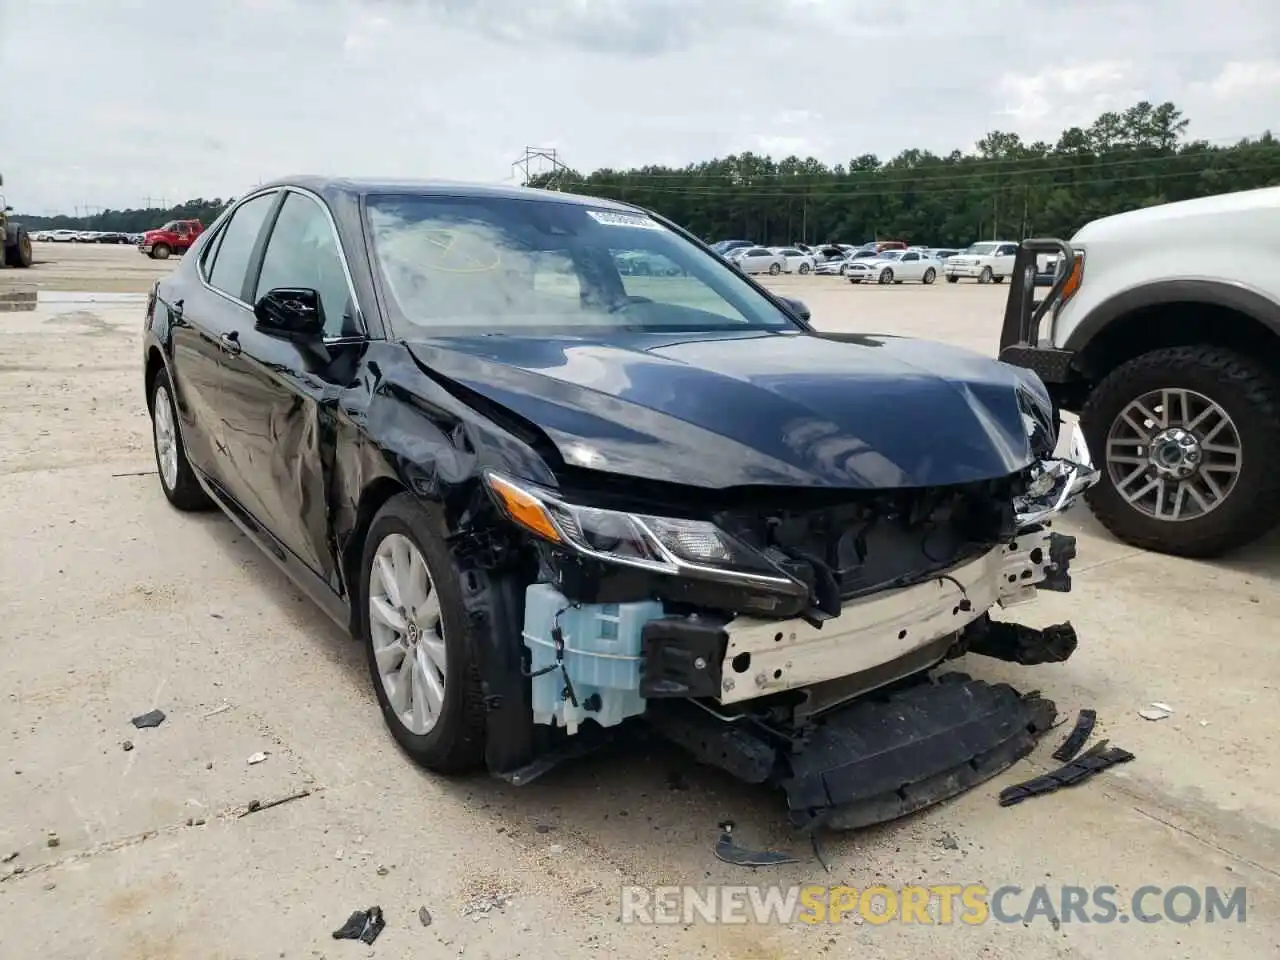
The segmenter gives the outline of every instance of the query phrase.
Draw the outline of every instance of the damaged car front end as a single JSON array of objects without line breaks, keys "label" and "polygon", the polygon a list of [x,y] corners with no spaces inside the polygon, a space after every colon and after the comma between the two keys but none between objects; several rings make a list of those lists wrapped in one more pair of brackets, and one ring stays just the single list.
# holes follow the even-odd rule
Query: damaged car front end
[{"label": "damaged car front end", "polygon": [[[968,652],[1027,665],[1065,661],[1077,644],[1069,623],[1038,630],[1006,621],[999,612],[1069,585],[1075,542],[1051,525],[1097,477],[1077,429],[1061,438],[1046,389],[1034,373],[940,344],[897,337],[816,332],[803,306],[772,295],[671,224],[637,208],[592,198],[497,188],[307,180],[267,185],[237,202],[149,299],[143,354],[161,489],[178,510],[214,502],[364,644],[379,708],[398,743],[421,764],[446,773],[479,765],[516,784],[641,724],[746,782],[781,788],[797,825],[857,828],[951,797],[1025,756],[1055,713],[1050,701],[934,668]],[[672,266],[649,277],[619,267],[641,255]],[[226,283],[218,265],[227,249],[246,250]]]}]

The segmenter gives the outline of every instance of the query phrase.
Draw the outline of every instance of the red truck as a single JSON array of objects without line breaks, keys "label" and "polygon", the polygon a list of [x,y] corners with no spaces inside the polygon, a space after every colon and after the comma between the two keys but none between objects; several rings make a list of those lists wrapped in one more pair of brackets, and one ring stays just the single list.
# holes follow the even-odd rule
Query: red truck
[{"label": "red truck", "polygon": [[203,231],[202,222],[198,219],[170,221],[159,228],[145,232],[138,246],[140,252],[154,259],[166,259],[172,254],[185,253]]}]

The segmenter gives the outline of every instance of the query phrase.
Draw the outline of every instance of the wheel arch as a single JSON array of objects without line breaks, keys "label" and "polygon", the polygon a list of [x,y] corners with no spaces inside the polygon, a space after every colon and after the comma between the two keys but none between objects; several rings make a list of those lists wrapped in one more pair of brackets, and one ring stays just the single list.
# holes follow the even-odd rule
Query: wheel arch
[{"label": "wheel arch", "polygon": [[166,367],[162,352],[158,345],[152,344],[147,350],[144,369],[144,387],[148,413],[152,412],[154,386],[157,374]]},{"label": "wheel arch", "polygon": [[341,549],[340,562],[343,579],[347,587],[350,620],[349,629],[353,637],[360,637],[360,612],[364,591],[360,567],[366,539],[374,518],[388,501],[399,494],[407,491],[407,487],[394,477],[383,474],[371,480],[360,492],[351,529]]},{"label": "wheel arch", "polygon": [[1071,332],[1064,347],[1075,354],[1074,366],[1091,382],[1096,383],[1120,365],[1151,350],[1202,343],[1225,347],[1265,358],[1269,365],[1280,370],[1280,303],[1248,287],[1217,281],[1186,279],[1143,285],[1123,292],[1100,304]]}]

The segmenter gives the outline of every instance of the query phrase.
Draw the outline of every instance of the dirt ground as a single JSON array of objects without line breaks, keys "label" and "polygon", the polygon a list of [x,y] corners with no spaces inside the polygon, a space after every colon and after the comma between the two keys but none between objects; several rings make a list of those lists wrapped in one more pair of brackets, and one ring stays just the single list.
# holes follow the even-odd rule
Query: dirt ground
[{"label": "dirt ground", "polygon": [[[582,760],[520,789],[481,776],[446,780],[413,767],[383,730],[360,649],[311,606],[221,515],[186,516],[169,509],[158,487],[140,383],[142,296],[88,299],[55,291],[143,291],[165,269],[129,248],[40,245],[37,266],[21,277],[47,293],[38,311],[0,315],[0,730],[0,956],[121,960],[232,958],[452,957],[795,958],[1256,958],[1280,953],[1280,742],[1277,737],[1280,541],[1275,536],[1220,563],[1189,562],[1139,552],[1112,541],[1080,507],[1060,525],[1080,538],[1073,591],[1017,610],[1033,626],[1072,619],[1082,643],[1068,664],[1023,669],[971,657],[952,666],[1044,692],[1069,720],[1083,706],[1097,709],[1101,734],[1138,759],[1075,789],[1000,809],[999,788],[1048,769],[1062,729],[1010,772],[948,804],[885,827],[823,839],[824,871],[805,840],[786,829],[781,797],[692,764],[672,748],[639,746]],[[1141,885],[1247,888],[1246,922],[1089,923],[886,924],[629,926],[618,922],[623,885],[710,884],[940,884],[1116,886],[1120,905]],[[1005,288],[970,285],[852,287],[835,279],[790,277],[775,285],[808,303],[819,326],[928,336],[991,352],[996,342]],[[729,817],[748,846],[795,851],[799,864],[753,871],[715,860],[716,822]],[[389,926],[373,948],[330,937],[353,909],[382,906]],[[134,729],[129,719],[157,707],[168,715],[157,729]],[[1150,700],[1169,703],[1174,715],[1156,723],[1137,716]],[[245,816],[246,809],[306,792],[306,796]]]}]

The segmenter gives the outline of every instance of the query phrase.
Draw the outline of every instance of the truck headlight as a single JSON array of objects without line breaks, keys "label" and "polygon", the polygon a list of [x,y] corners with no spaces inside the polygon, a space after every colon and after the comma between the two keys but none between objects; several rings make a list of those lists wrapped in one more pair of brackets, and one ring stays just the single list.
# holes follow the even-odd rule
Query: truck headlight
[{"label": "truck headlight", "polygon": [[538,538],[575,553],[595,559],[674,576],[685,576],[759,587],[805,597],[809,588],[786,574],[756,550],[707,521],[667,517],[611,510],[571,502],[550,491],[488,470],[483,479],[495,503],[512,522]]}]

